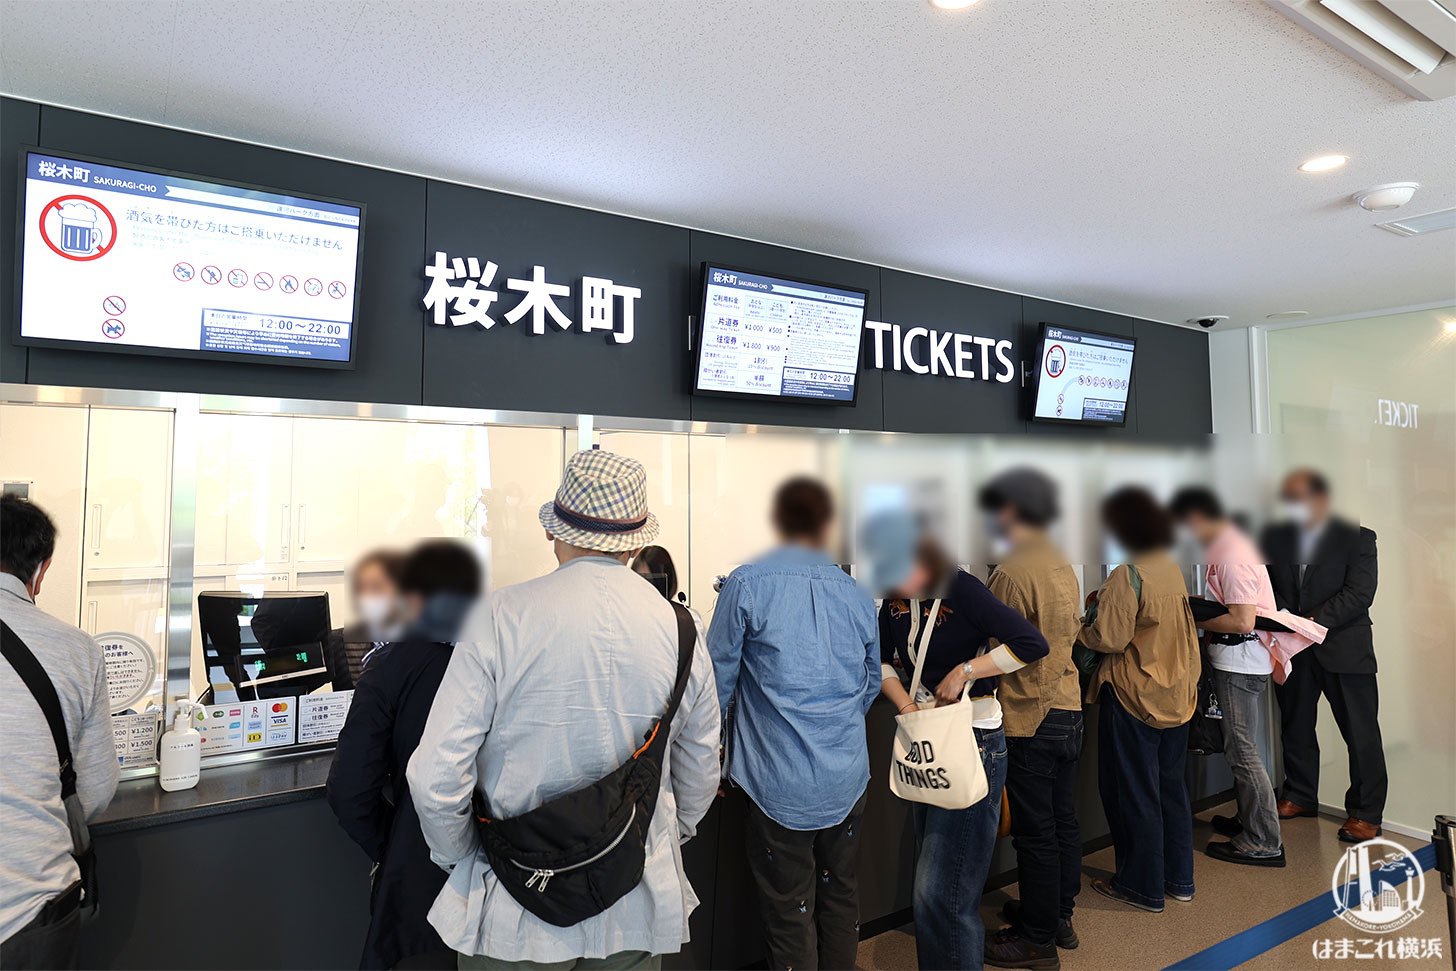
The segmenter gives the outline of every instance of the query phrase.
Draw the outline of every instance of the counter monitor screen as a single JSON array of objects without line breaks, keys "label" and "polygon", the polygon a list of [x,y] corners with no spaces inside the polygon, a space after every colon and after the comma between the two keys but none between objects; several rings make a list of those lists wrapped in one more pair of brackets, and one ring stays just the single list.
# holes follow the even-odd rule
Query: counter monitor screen
[{"label": "counter monitor screen", "polygon": [[330,681],[323,648],[331,630],[328,599],[324,592],[271,591],[258,593],[231,591],[205,591],[196,598],[203,653],[212,685],[231,684],[239,699],[244,700],[304,695]]},{"label": "counter monitor screen", "polygon": [[1043,323],[1037,350],[1037,377],[1035,385],[1033,420],[1096,425],[1124,426],[1126,419],[1126,406],[1131,385],[1135,339]]},{"label": "counter monitor screen", "polygon": [[353,367],[363,209],[359,204],[295,195],[78,157],[30,150],[23,153],[21,292],[16,338],[20,344],[343,368]]},{"label": "counter monitor screen", "polygon": [[766,275],[713,264],[704,264],[703,298],[694,387],[694,393],[852,405],[856,399],[867,294],[862,290]]}]

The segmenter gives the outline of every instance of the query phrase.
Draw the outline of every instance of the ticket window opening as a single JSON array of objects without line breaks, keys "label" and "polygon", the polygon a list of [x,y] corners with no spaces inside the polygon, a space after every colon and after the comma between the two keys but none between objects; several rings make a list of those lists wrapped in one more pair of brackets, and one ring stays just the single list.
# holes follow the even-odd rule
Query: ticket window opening
[{"label": "ticket window opening", "polygon": [[270,591],[253,594],[236,591],[208,591],[197,596],[204,657],[211,687],[204,692],[203,703],[281,698],[307,694],[333,681],[325,656],[325,647],[331,626],[327,594],[320,592]]}]

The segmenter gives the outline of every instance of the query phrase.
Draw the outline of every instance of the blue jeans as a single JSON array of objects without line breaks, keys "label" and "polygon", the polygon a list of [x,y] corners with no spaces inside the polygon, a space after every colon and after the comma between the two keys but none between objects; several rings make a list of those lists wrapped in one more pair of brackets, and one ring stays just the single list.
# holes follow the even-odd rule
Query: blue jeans
[{"label": "blue jeans", "polygon": [[918,803],[913,806],[918,848],[913,899],[919,966],[923,969],[979,969],[983,967],[984,927],[979,909],[999,826],[1002,792],[1007,772],[1006,741],[1002,729],[974,730],[988,782],[988,796],[964,810],[947,810]]},{"label": "blue jeans", "polygon": [[1006,786],[1011,819],[1010,828],[1016,854],[1021,908],[1018,923],[1022,936],[1040,946],[1052,946],[1059,920],[1070,920],[1080,887],[1082,852],[1076,802],[1078,767],[1083,741],[1083,712],[1051,708],[1033,736],[1008,738],[1008,774]]},{"label": "blue jeans", "polygon": [[1163,730],[1147,725],[1122,707],[1110,685],[1104,685],[1099,697],[1099,788],[1113,841],[1116,871],[1111,883],[1126,896],[1147,906],[1162,907],[1166,891],[1188,896],[1194,893],[1191,808],[1184,777],[1188,732],[1187,724]]}]

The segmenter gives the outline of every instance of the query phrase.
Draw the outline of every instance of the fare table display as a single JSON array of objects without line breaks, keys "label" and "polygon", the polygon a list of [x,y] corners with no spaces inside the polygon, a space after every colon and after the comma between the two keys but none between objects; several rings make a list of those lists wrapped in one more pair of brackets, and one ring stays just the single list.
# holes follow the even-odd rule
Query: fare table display
[{"label": "fare table display", "polygon": [[17,339],[20,343],[83,349],[252,360],[337,368],[353,366],[363,208],[359,204],[290,194],[88,158],[27,151],[24,157],[21,294]]},{"label": "fare table display", "polygon": [[705,263],[703,301],[694,392],[703,394],[853,404],[856,399],[867,294],[860,290],[761,274]]}]

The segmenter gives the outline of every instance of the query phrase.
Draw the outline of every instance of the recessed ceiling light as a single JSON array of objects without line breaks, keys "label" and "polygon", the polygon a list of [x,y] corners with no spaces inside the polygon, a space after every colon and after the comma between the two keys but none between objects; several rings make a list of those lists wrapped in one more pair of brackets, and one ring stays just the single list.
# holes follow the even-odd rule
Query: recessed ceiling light
[{"label": "recessed ceiling light", "polygon": [[1301,310],[1293,310],[1291,311],[1278,312],[1266,315],[1266,319],[1273,321],[1297,319],[1308,316],[1308,312]]},{"label": "recessed ceiling light", "polygon": [[1452,319],[1444,321],[1444,329],[1447,334],[1456,334],[1456,319]]},{"label": "recessed ceiling light", "polygon": [[1315,157],[1308,160],[1298,166],[1298,171],[1306,173],[1320,173],[1334,170],[1348,163],[1349,157],[1344,155],[1334,154]]},{"label": "recessed ceiling light", "polygon": [[931,5],[939,9],[948,10],[962,10],[974,5],[979,0],[930,0]]}]

